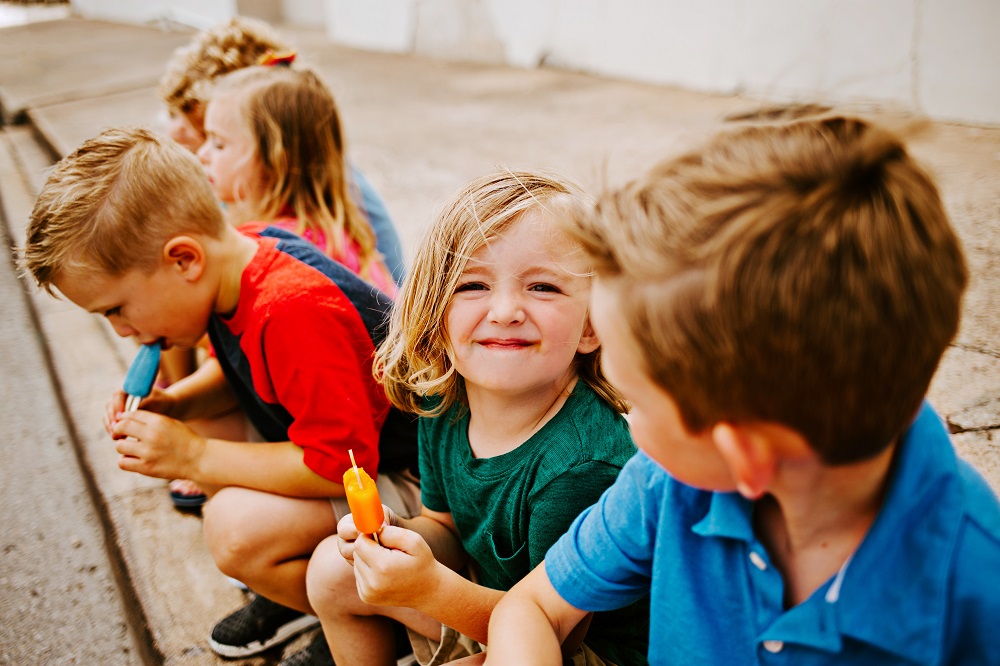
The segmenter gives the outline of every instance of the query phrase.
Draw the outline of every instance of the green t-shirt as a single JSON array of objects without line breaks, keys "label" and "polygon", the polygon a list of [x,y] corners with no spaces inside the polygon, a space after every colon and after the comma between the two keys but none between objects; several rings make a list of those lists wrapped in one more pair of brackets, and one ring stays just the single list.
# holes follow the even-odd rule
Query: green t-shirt
[{"label": "green t-shirt", "polygon": [[[526,442],[507,454],[483,459],[474,459],[468,439],[469,413],[458,405],[436,418],[419,419],[419,459],[423,505],[433,511],[451,514],[465,550],[474,563],[480,585],[506,592],[543,560],[547,551],[583,510],[595,502],[616,478],[620,470],[636,451],[625,421],[584,382],[579,380],[560,411]],[[585,640],[592,649],[620,665],[644,663],[648,638],[648,601],[617,611],[596,615]]]}]

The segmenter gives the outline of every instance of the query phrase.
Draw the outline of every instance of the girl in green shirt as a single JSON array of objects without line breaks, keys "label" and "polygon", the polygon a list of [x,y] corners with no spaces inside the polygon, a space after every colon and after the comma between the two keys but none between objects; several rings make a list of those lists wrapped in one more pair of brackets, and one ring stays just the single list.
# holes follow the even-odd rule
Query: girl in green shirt
[{"label": "girl in green shirt", "polygon": [[[350,515],[339,522],[338,536],[324,540],[311,560],[307,580],[310,602],[319,617],[336,664],[396,664],[391,618],[406,624],[419,663],[441,663],[474,651],[486,642],[489,616],[505,591],[526,575],[583,509],[595,502],[635,451],[622,414],[628,406],[600,372],[600,344],[588,320],[591,270],[578,245],[556,229],[555,217],[570,214],[583,197],[574,185],[549,174],[505,171],[477,179],[456,194],[422,240],[410,277],[397,301],[386,340],[376,355],[376,366],[391,402],[420,416],[420,465],[423,507],[419,516],[402,520],[387,510],[379,544],[358,532]],[[645,664],[649,610],[642,604],[584,623],[566,655],[578,663]]]}]

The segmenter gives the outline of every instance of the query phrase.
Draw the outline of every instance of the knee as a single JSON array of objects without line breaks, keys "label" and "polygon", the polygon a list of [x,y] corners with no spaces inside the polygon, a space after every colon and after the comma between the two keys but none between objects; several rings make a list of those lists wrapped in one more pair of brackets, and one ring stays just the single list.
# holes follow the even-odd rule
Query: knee
[{"label": "knee", "polygon": [[318,615],[328,615],[350,610],[350,599],[358,600],[353,566],[340,554],[336,535],[325,539],[318,545],[309,561],[306,578],[307,592],[310,604],[316,611]]},{"label": "knee", "polygon": [[260,517],[251,508],[254,503],[246,501],[244,489],[228,487],[215,494],[205,507],[203,513],[205,541],[208,549],[220,571],[226,575],[239,578],[262,554],[264,550],[259,538]]}]

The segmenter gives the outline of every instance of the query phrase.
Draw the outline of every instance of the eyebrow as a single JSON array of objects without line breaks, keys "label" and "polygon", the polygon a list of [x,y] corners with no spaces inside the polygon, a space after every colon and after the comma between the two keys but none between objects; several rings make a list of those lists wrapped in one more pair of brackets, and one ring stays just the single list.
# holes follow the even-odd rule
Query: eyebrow
[{"label": "eyebrow", "polygon": [[[559,278],[563,279],[575,277],[577,275],[567,270],[555,270],[548,266],[537,265],[539,266],[529,266],[517,272],[516,275],[519,279],[530,276],[549,276],[553,278]],[[474,260],[470,260],[461,274],[464,275],[485,275],[492,274],[490,268],[492,264],[485,262],[479,262],[476,266],[471,265]]]}]

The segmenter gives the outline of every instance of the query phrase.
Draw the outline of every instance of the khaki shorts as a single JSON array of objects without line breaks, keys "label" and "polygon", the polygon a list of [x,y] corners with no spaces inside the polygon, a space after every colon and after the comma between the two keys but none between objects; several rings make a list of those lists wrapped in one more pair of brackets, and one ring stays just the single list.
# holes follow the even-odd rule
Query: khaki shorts
[{"label": "khaki shorts", "polygon": [[[376,484],[381,501],[400,517],[409,518],[419,514],[422,507],[419,480],[408,470],[397,472],[382,472],[377,475]],[[330,499],[337,523],[350,512],[346,498],[335,497]]]},{"label": "khaki shorts", "polygon": [[[485,648],[481,644],[449,627],[443,625],[440,640],[433,640],[408,628],[408,633],[416,662],[421,666],[438,666],[482,652]],[[611,662],[605,661],[590,649],[586,644],[582,644],[571,657],[564,659],[563,666],[616,666]]]}]

